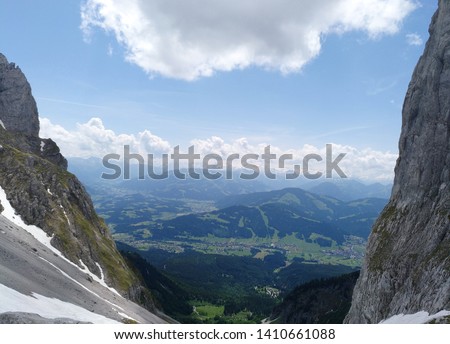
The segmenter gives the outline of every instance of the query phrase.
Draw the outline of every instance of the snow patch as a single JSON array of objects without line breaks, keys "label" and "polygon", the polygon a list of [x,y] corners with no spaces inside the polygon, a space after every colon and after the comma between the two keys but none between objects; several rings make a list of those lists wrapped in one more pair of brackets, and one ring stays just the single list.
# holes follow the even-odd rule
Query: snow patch
[{"label": "snow patch", "polygon": [[428,323],[433,320],[446,316],[450,316],[450,311],[444,310],[432,315],[425,311],[421,311],[414,314],[401,314],[393,316],[387,319],[380,322],[380,324],[424,324]]},{"label": "snow patch", "polygon": [[96,262],[95,264],[96,264],[100,271],[101,279],[102,280],[104,281],[104,274],[102,269],[99,263]]},{"label": "snow patch", "polygon": [[48,194],[52,196],[53,196],[53,194],[48,187],[47,192]]},{"label": "snow patch", "polygon": [[106,283],[104,279],[104,276],[103,271],[101,267],[98,263],[94,263],[98,266],[99,270],[100,268],[101,278],[91,272],[87,266],[86,266],[82,260],[79,260],[81,266],[85,269],[87,274],[95,281],[101,285],[122,298],[122,297],[118,291],[113,288],[109,287]]},{"label": "snow patch", "polygon": [[71,225],[70,221],[64,208],[60,203],[60,207],[63,211],[63,213],[66,219],[69,226]]},{"label": "snow patch", "polygon": [[124,318],[129,319],[133,321],[138,322],[137,320],[131,317],[124,313],[118,312],[118,314]]},{"label": "snow patch", "polygon": [[2,126],[5,131],[6,129],[6,128],[2,120],[0,120],[0,121],[1,128]]},{"label": "snow patch", "polygon": [[31,295],[26,295],[0,284],[0,313],[11,312],[17,312],[34,313],[48,319],[67,318],[84,322],[88,322],[98,324],[120,324],[117,321],[91,312],[83,308],[67,302],[65,302],[55,298],[49,298],[33,292]]},{"label": "snow patch", "polygon": [[46,142],[42,141],[40,143],[40,151],[43,152],[44,151],[45,143]]}]

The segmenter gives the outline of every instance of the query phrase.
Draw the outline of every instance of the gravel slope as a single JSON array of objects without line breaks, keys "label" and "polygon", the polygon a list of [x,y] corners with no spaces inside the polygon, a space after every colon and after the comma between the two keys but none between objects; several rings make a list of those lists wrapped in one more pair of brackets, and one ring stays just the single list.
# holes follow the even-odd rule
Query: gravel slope
[{"label": "gravel slope", "polygon": [[[126,319],[134,320],[140,323],[165,323],[165,315],[158,316],[129,301],[94,281],[89,275],[60,257],[39,242],[30,234],[4,217],[0,214],[0,283],[3,289],[11,292],[0,294],[0,322],[9,322],[13,317],[18,322],[28,323],[27,319],[33,318],[40,322],[39,317],[23,313],[28,313],[40,315],[47,314],[42,322],[52,319],[57,323],[63,318],[67,321],[81,322],[86,321],[86,316],[76,311],[69,312],[65,309],[77,309],[82,308],[92,314],[94,319],[104,318],[102,322],[122,322]],[[66,307],[57,308],[62,314],[48,316],[50,307],[39,307],[35,305],[35,298],[48,300]],[[11,299],[11,293],[20,297]],[[33,302],[26,302],[27,298]]]}]

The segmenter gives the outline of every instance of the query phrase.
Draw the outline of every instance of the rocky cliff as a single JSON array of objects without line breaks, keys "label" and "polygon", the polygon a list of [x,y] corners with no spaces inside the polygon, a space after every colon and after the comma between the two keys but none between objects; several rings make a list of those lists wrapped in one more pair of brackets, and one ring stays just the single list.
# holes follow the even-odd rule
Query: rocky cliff
[{"label": "rocky cliff", "polygon": [[52,246],[61,251],[66,258],[83,269],[87,269],[122,294],[136,300],[144,301],[151,307],[151,297],[145,294],[134,273],[130,270],[117,249],[103,220],[97,216],[90,198],[76,177],[67,171],[67,161],[60,153],[56,144],[50,139],[39,139],[39,121],[37,108],[31,92],[31,87],[20,69],[0,54],[0,184],[12,206],[25,223],[38,226],[50,237]]},{"label": "rocky cliff", "polygon": [[399,145],[400,155],[396,165],[394,186],[390,201],[375,224],[369,239],[365,261],[353,295],[352,307],[345,321],[352,323],[377,323],[396,314],[412,314],[423,310],[433,314],[445,309],[450,311],[450,121],[450,0],[440,0],[438,10],[434,16],[429,30],[430,38],[426,45],[425,51],[416,68],[409,86],[403,108],[402,129]]},{"label": "rocky cliff", "polygon": [[37,106],[31,92],[31,88],[22,71],[13,63],[9,63],[4,55],[0,54],[0,116],[4,127],[13,132],[19,132],[27,136],[34,138],[38,137],[39,133],[39,123]]}]

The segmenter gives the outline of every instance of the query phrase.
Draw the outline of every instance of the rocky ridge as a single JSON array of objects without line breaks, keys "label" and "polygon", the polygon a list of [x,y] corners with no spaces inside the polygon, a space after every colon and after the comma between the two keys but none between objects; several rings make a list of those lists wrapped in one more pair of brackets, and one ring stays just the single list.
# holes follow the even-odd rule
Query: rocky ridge
[{"label": "rocky ridge", "polygon": [[144,304],[149,308],[153,307],[152,297],[146,292],[135,275],[129,268],[117,249],[107,227],[102,219],[97,216],[90,198],[83,186],[73,174],[67,172],[67,161],[61,154],[57,145],[50,139],[40,139],[39,134],[39,120],[37,107],[28,82],[21,70],[14,63],[9,63],[4,55],[0,55],[0,185],[5,191],[9,202],[25,222],[40,227],[50,236],[52,245],[73,263],[81,267],[86,266],[89,270],[123,295]]}]

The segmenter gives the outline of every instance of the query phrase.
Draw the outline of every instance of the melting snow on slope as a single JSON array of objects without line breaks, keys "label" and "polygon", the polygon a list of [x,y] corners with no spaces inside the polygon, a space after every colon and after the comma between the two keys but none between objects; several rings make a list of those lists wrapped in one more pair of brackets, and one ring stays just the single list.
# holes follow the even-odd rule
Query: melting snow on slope
[{"label": "melting snow on slope", "polygon": [[63,211],[63,213],[66,219],[69,226],[71,225],[70,221],[64,208],[60,203],[60,207]]},{"label": "melting snow on slope", "polygon": [[[69,260],[63,256],[61,252],[51,245],[50,240],[51,242],[52,237],[50,237],[40,228],[36,226],[32,225],[27,225],[16,212],[10,203],[3,188],[0,185],[0,201],[4,209],[1,215],[5,216],[9,220],[29,233],[37,240],[44,245],[54,253],[61,258],[84,273],[88,273],[92,278],[103,286],[107,288],[114,293],[121,297],[123,297],[115,289],[108,286],[105,282],[103,276],[103,272],[100,267],[100,270],[102,275],[102,279],[99,279],[95,274],[91,273],[81,260],[80,261],[85,270],[81,269],[80,267]],[[101,266],[97,263],[99,267]]]},{"label": "melting snow on slope", "polygon": [[103,298],[99,295],[82,284],[70,276],[58,267],[52,263],[42,257],[38,257],[47,263],[58,271],[64,276],[68,279],[69,279],[82,288],[93,295],[103,300],[107,303],[113,306],[113,310],[117,311],[116,307],[123,311],[123,308]]},{"label": "melting snow on slope", "polygon": [[[103,300],[107,303],[113,306],[113,310],[118,313],[122,317],[137,321],[133,318],[126,314],[118,310],[124,311],[125,310],[121,307],[105,299],[82,284],[67,274],[62,270],[55,265],[50,262],[42,257],[38,257],[47,263],[57,270],[64,276],[72,281],[88,292],[97,297]],[[90,271],[84,263],[80,260],[80,263],[87,269],[88,273],[92,278],[96,278],[98,281],[98,277],[90,272]],[[105,283],[105,287],[116,293],[115,289],[108,287]],[[122,297],[119,293],[118,296]],[[100,266],[99,267],[101,270]]]},{"label": "melting snow on slope", "polygon": [[100,265],[97,262],[96,264],[100,270],[101,276],[101,278],[91,272],[87,266],[86,266],[82,260],[79,260],[79,261],[82,266],[86,271],[85,271],[92,279],[119,296],[122,297],[115,289],[108,286],[105,281],[103,271]]},{"label": "melting snow on slope", "polygon": [[[42,229],[38,227],[33,225],[29,225],[25,224],[19,215],[17,215],[14,209],[7,198],[6,194],[3,188],[0,185],[0,201],[3,206],[4,210],[1,214],[2,215],[12,222],[25,230],[33,236],[37,240],[48,248],[54,253],[81,271],[85,273],[87,272],[93,279],[119,296],[122,296],[115,289],[110,287],[105,283],[103,275],[103,271],[98,263],[96,263],[99,267],[103,278],[99,279],[94,273],[93,275],[81,260],[79,261],[85,270],[82,269],[78,266],[63,256],[61,252],[51,245],[50,240],[51,242],[52,237],[49,237]],[[63,210],[69,224],[70,222],[64,209],[62,206],[60,206]]]},{"label": "melting snow on slope", "polygon": [[402,314],[393,316],[383,321],[379,324],[425,324],[435,319],[442,318],[440,317],[450,316],[450,311],[443,310],[431,316],[427,311],[423,311],[413,314]]},{"label": "melting snow on slope", "polygon": [[89,322],[99,324],[106,324],[119,323],[116,321],[91,312],[83,308],[54,298],[49,298],[33,292],[31,296],[20,293],[1,284],[0,285],[0,313],[11,312],[17,312],[34,313],[48,319],[65,318],[86,322]]}]

